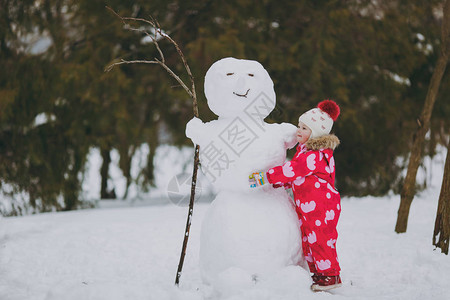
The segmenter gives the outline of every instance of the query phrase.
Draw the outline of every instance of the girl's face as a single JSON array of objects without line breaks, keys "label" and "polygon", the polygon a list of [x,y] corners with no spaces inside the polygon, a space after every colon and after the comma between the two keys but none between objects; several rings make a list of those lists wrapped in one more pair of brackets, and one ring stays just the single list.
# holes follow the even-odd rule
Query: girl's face
[{"label": "girl's face", "polygon": [[311,129],[302,122],[300,121],[298,125],[297,134],[297,139],[298,143],[303,144],[308,140],[311,134]]}]

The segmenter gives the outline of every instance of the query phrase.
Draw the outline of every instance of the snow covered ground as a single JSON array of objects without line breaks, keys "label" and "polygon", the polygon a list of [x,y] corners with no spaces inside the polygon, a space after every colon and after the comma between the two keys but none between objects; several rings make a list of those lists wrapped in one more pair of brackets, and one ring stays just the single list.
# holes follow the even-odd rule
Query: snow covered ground
[{"label": "snow covered ground", "polygon": [[[195,207],[190,239],[180,286],[174,287],[175,275],[181,248],[187,211],[186,207],[174,205],[167,197],[168,184],[173,175],[187,171],[181,167],[175,169],[162,159],[158,168],[159,194],[153,195],[161,200],[149,207],[149,201],[101,201],[98,209],[44,214],[10,218],[0,218],[0,300],[59,300],[184,299],[218,299],[210,287],[202,285],[198,267],[198,255],[201,223],[209,204],[205,202],[209,196],[206,188]],[[407,233],[399,235],[393,232],[399,204],[399,196],[348,198],[342,199],[342,213],[338,228],[340,236],[337,244],[342,270],[344,286],[332,293],[313,293],[308,289],[311,283],[306,270],[293,266],[260,280],[255,284],[223,299],[383,299],[450,299],[448,284],[450,280],[450,258],[434,248],[431,243],[445,154],[442,150],[433,161],[426,161],[427,171],[419,173],[419,181],[428,180],[428,189],[417,195],[412,205]],[[192,153],[189,149],[184,151],[188,160]]]},{"label": "snow covered ground", "polygon": [[[214,295],[209,287],[202,285],[198,269],[199,234],[201,222],[209,204],[199,203],[195,208],[184,271],[178,288],[173,285],[185,226],[186,208],[170,204],[157,206],[122,208],[110,208],[46,214],[0,219],[0,300],[44,299],[49,300],[74,299],[204,299]],[[340,236],[338,243],[344,286],[332,293],[312,293],[309,289],[310,282],[305,271],[298,267],[291,267],[263,279],[228,299],[368,299],[449,299],[448,284],[450,280],[450,258],[431,247],[431,241],[438,196],[438,188],[430,188],[414,200],[411,210],[408,232],[399,236],[393,232],[399,201],[397,196],[378,198],[344,198],[342,204],[342,212],[339,228]]]}]

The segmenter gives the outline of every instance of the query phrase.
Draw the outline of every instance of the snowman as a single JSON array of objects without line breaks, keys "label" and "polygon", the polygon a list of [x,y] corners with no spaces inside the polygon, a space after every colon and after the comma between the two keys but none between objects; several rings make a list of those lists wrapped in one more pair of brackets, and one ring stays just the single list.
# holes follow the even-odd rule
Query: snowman
[{"label": "snowman", "polygon": [[302,260],[301,249],[300,224],[291,200],[284,188],[275,188],[269,185],[251,189],[249,185],[249,175],[256,170],[265,170],[285,162],[287,149],[296,146],[296,127],[291,124],[269,124],[263,121],[275,107],[276,101],[273,83],[268,73],[259,62],[228,57],[215,62],[206,73],[204,87],[209,108],[217,115],[218,119],[205,123],[196,117],[189,121],[186,128],[186,135],[196,144],[200,145],[200,161],[202,171],[215,187],[217,194],[205,215],[201,228],[199,261],[202,280],[207,284],[224,287],[238,285],[237,281],[243,284],[256,281],[261,277],[291,265],[298,265]]}]

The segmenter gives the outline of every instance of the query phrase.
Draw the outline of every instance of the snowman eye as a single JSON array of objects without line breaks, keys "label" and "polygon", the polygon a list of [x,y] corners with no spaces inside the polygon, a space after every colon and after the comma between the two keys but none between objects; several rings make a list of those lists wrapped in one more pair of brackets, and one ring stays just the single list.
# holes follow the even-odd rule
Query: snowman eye
[{"label": "snowman eye", "polygon": [[228,73],[225,75],[229,76],[234,75],[234,73]]},{"label": "snowman eye", "polygon": [[254,77],[254,74],[253,73],[249,73],[248,76],[253,77]]}]

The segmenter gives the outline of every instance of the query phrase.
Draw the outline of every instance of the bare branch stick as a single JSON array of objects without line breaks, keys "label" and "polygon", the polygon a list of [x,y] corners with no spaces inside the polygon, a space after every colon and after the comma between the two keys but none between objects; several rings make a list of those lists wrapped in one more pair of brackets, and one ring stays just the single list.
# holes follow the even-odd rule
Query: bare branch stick
[{"label": "bare branch stick", "polygon": [[[192,98],[196,98],[195,94],[193,94],[193,93],[179,77],[164,63],[161,61],[157,59],[154,60],[163,67],[172,77],[176,79],[185,90],[190,96]],[[195,90],[194,91],[195,93]]]},{"label": "bare branch stick", "polygon": [[108,72],[112,70],[115,66],[125,64],[157,64],[159,63],[155,61],[141,60],[136,60],[128,61],[121,59],[120,61],[115,63],[111,64],[105,68],[105,71]]},{"label": "bare branch stick", "polygon": [[[140,18],[127,17],[123,17],[118,14],[110,8],[106,7],[111,11],[118,17],[121,19],[124,24],[129,26],[127,29],[133,31],[135,31],[143,33],[150,37],[155,45],[159,54],[160,54],[161,58],[160,60],[156,59],[148,61],[149,60],[137,60],[129,61],[121,60],[120,62],[114,63],[108,66],[105,70],[109,71],[117,65],[126,64],[142,63],[149,64],[158,64],[162,66],[183,88],[194,101],[194,115],[198,118],[198,110],[195,87],[194,80],[192,73],[188,64],[181,50],[178,45],[168,34],[164,33],[160,27],[159,28],[159,23],[152,18],[152,21]],[[170,43],[174,45],[178,53],[181,58],[191,83],[191,89],[188,88],[186,84],[182,81],[180,77],[175,74],[165,63],[165,58],[157,40],[157,36],[158,34],[167,39]],[[130,26],[125,20],[137,21],[144,22],[154,27],[155,33],[154,37],[144,30]]]},{"label": "bare branch stick", "polygon": [[[150,21],[141,18],[123,17],[121,16],[117,13],[111,8],[107,6],[106,8],[111,11],[114,15],[121,19],[122,23],[129,26],[127,29],[133,31],[141,32],[146,34],[146,36],[150,37],[155,45],[161,57],[161,61],[165,63],[165,59],[162,51],[161,50],[157,41],[157,36],[158,32],[155,28],[160,28],[158,21],[157,23],[152,17],[152,20]],[[155,30],[154,34],[155,36],[154,37],[150,35],[147,31],[140,29],[132,27],[124,20],[126,20],[141,21],[150,24]]]},{"label": "bare branch stick", "polygon": [[156,47],[160,55],[162,63],[166,64],[165,63],[165,58],[163,53],[159,46],[159,43],[157,41],[157,32],[155,29],[155,35],[154,39],[152,36],[152,40]]},{"label": "bare branch stick", "polygon": [[[183,63],[190,80],[191,84],[191,91],[193,95],[196,95],[195,87],[194,78],[191,71],[189,66],[183,53],[178,45],[169,35],[162,32],[160,27],[156,27],[160,35],[167,39],[168,41],[174,45]],[[197,118],[198,116],[198,112],[197,99],[194,99],[194,114]]]},{"label": "bare branch stick", "polygon": [[[195,84],[193,75],[183,53],[178,45],[167,33],[163,32],[159,23],[152,16],[150,20],[140,18],[122,17],[109,7],[107,7],[113,14],[120,18],[123,23],[129,30],[141,32],[150,37],[156,48],[160,56],[160,59],[155,58],[154,60],[139,60],[127,61],[122,59],[118,62],[111,64],[104,71],[111,71],[116,65],[141,63],[148,64],[158,64],[164,68],[185,90],[193,100],[193,106],[194,116],[198,118],[198,108]],[[197,173],[199,165],[199,153],[200,149],[199,144],[195,146],[194,161],[189,208],[184,237],[181,253],[176,276],[175,283],[178,286],[181,275],[189,237],[195,197],[195,193],[197,178]],[[176,49],[183,63],[191,84],[191,89],[166,65],[164,55],[158,43],[158,34],[160,35],[170,42]],[[154,32],[154,37],[144,30],[130,26],[126,21],[130,21],[143,22],[151,25],[155,31]]]},{"label": "bare branch stick", "polygon": [[116,16],[120,19],[121,19],[124,24],[126,24],[126,23],[123,18],[122,16],[121,16],[112,9],[111,7],[107,6],[105,7],[109,10]]}]

